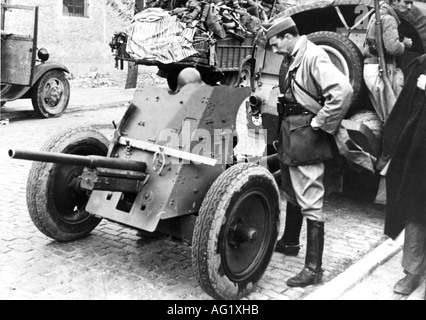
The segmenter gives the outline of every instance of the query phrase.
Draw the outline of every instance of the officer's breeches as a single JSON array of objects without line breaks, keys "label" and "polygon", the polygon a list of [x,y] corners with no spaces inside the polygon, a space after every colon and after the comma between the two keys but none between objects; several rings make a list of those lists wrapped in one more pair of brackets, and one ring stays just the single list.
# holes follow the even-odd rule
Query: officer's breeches
[{"label": "officer's breeches", "polygon": [[282,165],[282,170],[288,170],[289,175],[284,174],[283,177],[292,180],[290,181],[283,181],[283,185],[284,191],[286,191],[286,184],[287,188],[291,183],[292,192],[284,192],[289,201],[300,206],[301,207],[301,211],[305,218],[316,221],[325,222],[325,216],[323,212],[323,203],[325,191],[323,183],[325,168],[324,163],[318,163],[309,165],[289,167]]}]

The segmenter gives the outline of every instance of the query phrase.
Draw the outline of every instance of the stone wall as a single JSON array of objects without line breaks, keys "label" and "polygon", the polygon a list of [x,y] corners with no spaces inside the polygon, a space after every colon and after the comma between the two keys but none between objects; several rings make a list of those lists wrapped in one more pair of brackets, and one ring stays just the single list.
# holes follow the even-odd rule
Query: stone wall
[{"label": "stone wall", "polygon": [[[68,67],[73,77],[81,77],[96,73],[103,74],[117,72],[114,67],[114,61],[109,44],[115,31],[123,30],[130,22],[134,5],[134,0],[88,0],[88,18],[63,16],[62,0],[8,0],[9,4],[39,6],[39,19],[38,48],[46,47],[51,55],[50,60],[62,63]],[[25,22],[26,18],[13,16],[11,12],[12,22],[17,27]]]}]

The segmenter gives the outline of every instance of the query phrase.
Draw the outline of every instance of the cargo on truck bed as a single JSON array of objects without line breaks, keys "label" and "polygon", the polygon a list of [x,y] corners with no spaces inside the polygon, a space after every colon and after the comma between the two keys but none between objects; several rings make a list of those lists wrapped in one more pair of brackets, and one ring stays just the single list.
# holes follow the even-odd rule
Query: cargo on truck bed
[{"label": "cargo on truck bed", "polygon": [[261,4],[251,0],[246,3],[208,3],[191,0],[182,7],[175,3],[166,5],[157,2],[155,7],[147,7],[135,15],[131,24],[123,31],[115,33],[110,45],[115,57],[117,68],[123,69],[125,61],[138,65],[155,66],[159,67],[159,75],[167,79],[170,89],[175,90],[177,83],[177,76],[181,70],[187,67],[194,67],[200,71],[204,82],[212,84],[219,82],[230,85],[236,85],[238,81],[244,80],[240,72],[251,58],[255,36],[261,27],[261,23],[268,19],[270,11],[265,8],[273,7],[266,2]]}]

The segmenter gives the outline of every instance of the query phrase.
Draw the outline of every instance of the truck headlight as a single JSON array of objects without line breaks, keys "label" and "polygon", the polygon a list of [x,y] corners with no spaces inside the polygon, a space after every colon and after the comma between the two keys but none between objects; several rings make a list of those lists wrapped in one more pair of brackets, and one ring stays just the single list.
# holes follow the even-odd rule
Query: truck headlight
[{"label": "truck headlight", "polygon": [[42,62],[46,62],[49,58],[50,56],[48,50],[44,48],[42,48],[38,50],[38,57]]}]

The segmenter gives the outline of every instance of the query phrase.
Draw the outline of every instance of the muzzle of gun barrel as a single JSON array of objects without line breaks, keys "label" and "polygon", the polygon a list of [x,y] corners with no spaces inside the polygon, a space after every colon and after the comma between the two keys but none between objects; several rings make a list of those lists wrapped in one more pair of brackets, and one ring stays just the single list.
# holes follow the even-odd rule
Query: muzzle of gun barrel
[{"label": "muzzle of gun barrel", "polygon": [[251,110],[251,114],[254,116],[256,116],[260,114],[261,112],[262,99],[257,96],[251,96],[249,99],[250,106]]}]

